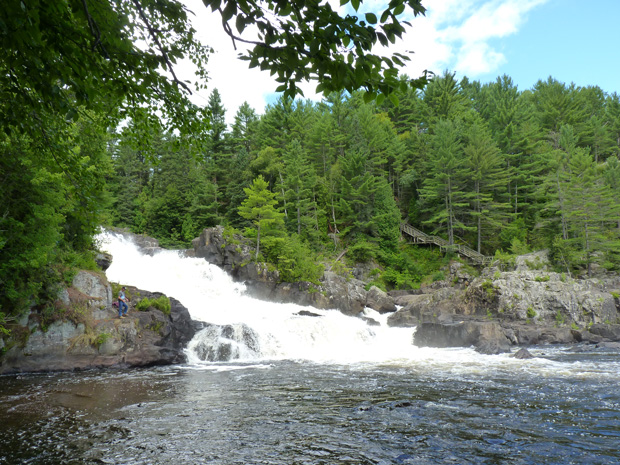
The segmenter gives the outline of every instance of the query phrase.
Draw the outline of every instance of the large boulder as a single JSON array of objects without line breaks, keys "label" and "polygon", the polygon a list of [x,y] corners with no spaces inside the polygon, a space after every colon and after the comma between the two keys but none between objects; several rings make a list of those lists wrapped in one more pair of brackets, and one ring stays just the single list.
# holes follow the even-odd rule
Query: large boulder
[{"label": "large boulder", "polygon": [[366,304],[367,298],[367,292],[362,281],[352,278],[343,277],[333,272],[324,272],[322,284],[320,290],[328,299],[322,308],[331,308],[340,310],[342,313],[354,316],[362,312]]},{"label": "large boulder", "polygon": [[567,327],[558,327],[550,325],[539,325],[515,323],[503,321],[502,326],[506,336],[514,345],[529,345],[552,344],[566,344],[578,342],[572,329]]},{"label": "large boulder", "polygon": [[414,335],[414,344],[421,347],[467,347],[474,346],[478,352],[489,354],[495,354],[510,351],[510,343],[498,322],[492,321],[461,320],[454,322],[445,322],[437,321],[420,323]]},{"label": "large boulder", "polygon": [[426,293],[406,296],[399,299],[400,302],[406,302],[405,306],[399,309],[393,314],[389,316],[387,322],[389,326],[404,327],[416,326],[418,322],[425,320],[432,320],[442,315],[450,315],[463,314],[463,291],[457,288],[444,287],[434,288],[429,287],[424,289]]},{"label": "large boulder", "polygon": [[380,313],[390,313],[396,311],[396,307],[394,302],[392,298],[385,292],[375,286],[371,286],[367,294],[366,299],[366,306]]}]

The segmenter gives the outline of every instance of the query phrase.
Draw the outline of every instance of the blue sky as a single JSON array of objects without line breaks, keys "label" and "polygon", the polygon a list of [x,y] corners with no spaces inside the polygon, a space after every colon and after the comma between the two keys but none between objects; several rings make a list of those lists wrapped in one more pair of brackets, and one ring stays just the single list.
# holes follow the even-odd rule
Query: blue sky
[{"label": "blue sky", "polygon": [[517,32],[506,37],[489,40],[490,44],[504,55],[505,62],[492,71],[474,76],[483,82],[494,80],[497,76],[505,73],[512,77],[521,90],[529,89],[540,79],[546,79],[549,75],[566,84],[573,82],[579,86],[597,85],[609,93],[620,92],[620,0],[549,0],[526,13],[521,26]]},{"label": "blue sky", "polygon": [[[465,76],[485,83],[493,81],[502,74],[510,75],[521,91],[532,88],[537,81],[551,76],[567,84],[574,82],[577,86],[598,85],[607,93],[620,92],[620,0],[421,0],[427,10],[426,16],[414,18],[403,42],[379,52],[386,53],[413,50],[412,60],[405,71],[411,76],[418,76],[425,68],[441,74],[446,69],[457,73],[457,79]],[[227,111],[227,120],[231,123],[238,108],[245,100],[260,114],[267,103],[272,102],[275,96],[273,92],[277,85],[267,73],[248,69],[246,63],[239,60],[230,40],[223,32],[219,15],[210,13],[199,0],[184,0],[190,9],[196,13],[195,25],[203,42],[212,46],[215,50],[209,61],[210,80],[207,91],[201,91],[194,97],[197,104],[205,104],[212,89],[218,88]],[[359,12],[382,11],[388,0],[365,0]],[[301,85],[306,97],[319,100],[322,96],[314,94],[315,83]],[[339,7],[339,0],[328,0],[335,9]]]}]

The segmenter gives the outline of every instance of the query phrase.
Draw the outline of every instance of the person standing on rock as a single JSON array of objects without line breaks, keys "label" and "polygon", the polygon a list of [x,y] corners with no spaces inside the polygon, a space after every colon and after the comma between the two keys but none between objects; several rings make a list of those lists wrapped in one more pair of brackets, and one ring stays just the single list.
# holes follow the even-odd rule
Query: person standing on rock
[{"label": "person standing on rock", "polygon": [[128,306],[127,304],[128,300],[125,294],[125,287],[122,287],[118,295],[119,319],[120,318],[124,318],[128,311]]}]

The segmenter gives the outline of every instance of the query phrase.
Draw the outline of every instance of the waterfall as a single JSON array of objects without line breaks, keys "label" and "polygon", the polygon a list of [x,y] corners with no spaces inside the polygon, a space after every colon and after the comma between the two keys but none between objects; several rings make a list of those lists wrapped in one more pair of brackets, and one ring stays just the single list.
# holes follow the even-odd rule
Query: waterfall
[{"label": "waterfall", "polygon": [[[412,345],[413,328],[388,328],[383,316],[369,309],[365,310],[366,315],[380,322],[381,326],[370,326],[362,319],[344,315],[336,310],[323,310],[291,304],[280,304],[257,300],[245,295],[245,285],[233,281],[227,273],[202,259],[187,257],[180,251],[161,250],[145,254],[127,237],[116,233],[104,232],[98,236],[101,249],[113,254],[113,261],[106,273],[110,281],[135,286],[142,289],[161,292],[180,301],[187,308],[194,319],[208,323],[207,327],[196,335],[187,348],[189,362],[197,364],[219,360],[287,359],[343,362],[376,362],[394,360],[425,358],[431,350],[436,354],[436,349],[421,349]],[[457,357],[449,351],[443,351],[443,357]]]}]

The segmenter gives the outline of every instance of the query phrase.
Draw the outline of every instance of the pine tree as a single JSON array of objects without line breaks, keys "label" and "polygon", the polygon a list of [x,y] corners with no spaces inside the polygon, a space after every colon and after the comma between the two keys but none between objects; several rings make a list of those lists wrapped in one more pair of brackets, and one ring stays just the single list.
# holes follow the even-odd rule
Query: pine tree
[{"label": "pine tree", "polygon": [[433,226],[433,230],[437,232],[443,227],[450,245],[455,244],[455,231],[468,229],[460,219],[464,209],[468,204],[464,190],[464,184],[467,177],[465,167],[463,149],[459,129],[454,122],[442,120],[437,123],[432,141],[432,147],[423,186],[420,190],[420,195],[425,203],[425,211],[431,216],[423,223]]},{"label": "pine tree", "polygon": [[619,244],[617,230],[610,236],[609,224],[617,217],[618,206],[614,199],[609,186],[604,183],[598,173],[596,164],[587,149],[577,148],[571,155],[569,163],[570,177],[567,181],[566,191],[567,195],[563,207],[566,219],[568,232],[565,242],[569,246],[571,262],[575,266],[585,266],[590,276],[593,263],[602,263],[606,252],[617,248]]},{"label": "pine tree", "polygon": [[250,153],[253,147],[255,135],[259,119],[254,109],[246,102],[244,102],[237,111],[232,128],[232,133],[231,137],[234,145],[234,151],[238,153],[239,151],[243,149],[248,153]]},{"label": "pine tree", "polygon": [[295,229],[298,235],[302,236],[302,217],[305,223],[316,224],[316,217],[314,221],[307,222],[308,215],[317,210],[316,203],[313,198],[312,189],[315,183],[315,174],[299,141],[296,138],[283,153],[284,173],[284,180],[283,184],[290,211],[295,211],[294,219]]},{"label": "pine tree", "polygon": [[455,78],[455,73],[450,73],[446,70],[442,76],[437,76],[432,79],[427,86],[424,92],[424,98],[426,118],[427,122],[432,124],[440,120],[450,120],[461,117],[470,108],[459,84]]},{"label": "pine tree", "polygon": [[243,189],[247,196],[238,210],[239,214],[244,218],[251,221],[254,226],[254,230],[256,234],[256,245],[255,260],[258,260],[260,252],[261,236],[280,231],[281,232],[284,226],[284,215],[278,210],[275,194],[269,191],[267,182],[259,175],[253,182],[251,187]]},{"label": "pine tree", "polygon": [[[501,202],[501,194],[506,191],[507,181],[507,172],[498,148],[492,140],[490,134],[480,121],[476,121],[466,132],[466,143],[464,149],[470,186],[467,196],[471,204],[470,215],[474,218],[476,234],[476,249],[480,254],[482,249],[482,239],[497,235],[505,221],[510,205]],[[490,231],[483,235],[483,228]]]}]

